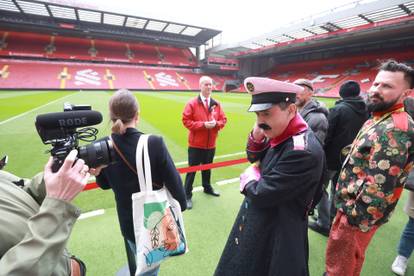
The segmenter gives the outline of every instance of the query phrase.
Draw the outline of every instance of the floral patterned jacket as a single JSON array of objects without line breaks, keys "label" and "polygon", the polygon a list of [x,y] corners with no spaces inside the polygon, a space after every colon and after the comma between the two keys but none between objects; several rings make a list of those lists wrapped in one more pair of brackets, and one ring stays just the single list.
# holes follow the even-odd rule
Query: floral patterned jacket
[{"label": "floral patterned jacket", "polygon": [[354,141],[353,146],[343,165],[336,187],[336,207],[347,216],[349,224],[356,226],[363,232],[369,231],[373,225],[380,225],[387,222],[393,211],[399,199],[408,174],[413,165],[414,155],[414,123],[410,116],[400,108],[382,116],[375,114],[373,118],[367,121],[363,126]]}]

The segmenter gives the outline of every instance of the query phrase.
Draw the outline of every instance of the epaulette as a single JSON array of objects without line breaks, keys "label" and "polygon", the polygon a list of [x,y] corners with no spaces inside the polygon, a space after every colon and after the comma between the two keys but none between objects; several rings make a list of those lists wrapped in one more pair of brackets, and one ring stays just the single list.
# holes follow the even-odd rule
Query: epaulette
[{"label": "epaulette", "polygon": [[292,137],[293,139],[293,150],[304,150],[305,148],[305,134],[303,133]]},{"label": "epaulette", "polygon": [[407,131],[408,129],[408,125],[409,117],[408,113],[404,112],[396,112],[391,115],[393,122],[396,128],[401,130],[403,131]]}]

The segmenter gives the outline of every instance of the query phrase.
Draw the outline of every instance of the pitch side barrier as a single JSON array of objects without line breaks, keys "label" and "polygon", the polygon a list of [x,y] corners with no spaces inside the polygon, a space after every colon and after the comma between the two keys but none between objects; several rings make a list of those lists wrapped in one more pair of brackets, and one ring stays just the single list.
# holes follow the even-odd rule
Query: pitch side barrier
[{"label": "pitch side barrier", "polygon": [[[239,159],[236,159],[213,163],[194,166],[179,168],[176,170],[181,174],[187,173],[191,172],[194,172],[212,169],[231,166],[248,162],[247,158],[243,158]],[[92,183],[88,183],[85,187],[83,191],[91,190],[94,189],[98,188],[98,186],[95,181]]]}]

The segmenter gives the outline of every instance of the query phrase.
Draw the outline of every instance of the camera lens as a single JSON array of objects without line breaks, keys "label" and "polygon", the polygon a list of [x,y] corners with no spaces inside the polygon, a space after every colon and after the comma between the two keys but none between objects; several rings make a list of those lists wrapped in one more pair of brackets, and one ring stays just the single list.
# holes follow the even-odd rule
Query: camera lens
[{"label": "camera lens", "polygon": [[111,140],[107,136],[105,138],[87,145],[79,147],[79,155],[78,153],[79,158],[83,159],[87,165],[91,168],[95,168],[101,165],[108,165],[113,161],[114,155],[113,145]]}]

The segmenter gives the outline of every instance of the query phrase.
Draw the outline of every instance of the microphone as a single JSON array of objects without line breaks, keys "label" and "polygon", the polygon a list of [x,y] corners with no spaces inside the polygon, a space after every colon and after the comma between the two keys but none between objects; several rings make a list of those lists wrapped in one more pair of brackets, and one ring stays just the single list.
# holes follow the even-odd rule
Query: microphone
[{"label": "microphone", "polygon": [[76,111],[70,111],[50,113],[38,115],[36,118],[35,124],[37,129],[58,129],[62,128],[69,129],[88,126],[98,124],[102,122],[102,116],[100,112],[91,110],[80,110]]},{"label": "microphone", "polygon": [[72,136],[76,131],[76,128],[89,126],[101,123],[102,121],[102,117],[101,113],[96,111],[90,110],[79,110],[75,111],[69,111],[50,113],[38,115],[36,118],[35,125],[40,137],[44,143],[48,143],[51,141],[58,139],[65,139]]}]

